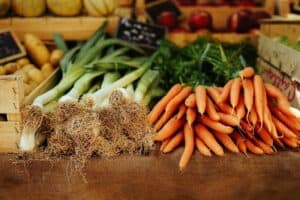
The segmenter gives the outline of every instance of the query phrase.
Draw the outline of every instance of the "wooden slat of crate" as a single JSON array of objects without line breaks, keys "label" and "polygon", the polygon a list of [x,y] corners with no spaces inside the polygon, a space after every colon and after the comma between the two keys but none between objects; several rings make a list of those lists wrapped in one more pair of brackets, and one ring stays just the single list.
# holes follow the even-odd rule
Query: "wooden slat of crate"
[{"label": "wooden slat of crate", "polygon": [[0,152],[18,152],[17,144],[20,138],[21,133],[21,129],[20,122],[17,122],[8,121],[4,122],[0,122]]},{"label": "wooden slat of crate", "polygon": [[68,18],[64,17],[49,17],[45,16],[47,17],[29,18],[12,17],[10,21],[7,19],[0,19],[0,28],[10,28],[15,31],[19,38],[22,40],[25,33],[29,32],[37,35],[43,40],[52,40],[53,34],[54,32],[58,32],[62,34],[66,40],[84,40],[88,38],[103,24],[105,20],[109,20],[109,24],[107,30],[109,33],[113,34],[118,22],[119,17],[115,16],[107,18],[91,17],[72,17]]}]

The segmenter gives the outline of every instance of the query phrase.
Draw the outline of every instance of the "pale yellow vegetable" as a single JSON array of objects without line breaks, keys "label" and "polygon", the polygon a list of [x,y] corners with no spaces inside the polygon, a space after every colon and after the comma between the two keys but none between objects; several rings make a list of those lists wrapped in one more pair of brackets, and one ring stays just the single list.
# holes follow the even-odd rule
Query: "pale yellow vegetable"
[{"label": "pale yellow vegetable", "polygon": [[30,95],[31,90],[32,92],[30,85],[26,83],[24,83],[24,94],[26,97],[29,93]]},{"label": "pale yellow vegetable", "polygon": [[3,16],[5,16],[8,12],[10,8],[11,2],[11,0],[0,0],[0,17]]},{"label": "pale yellow vegetable", "polygon": [[34,81],[38,83],[41,83],[44,79],[44,77],[41,71],[42,70],[40,70],[36,68],[33,68],[29,70],[28,73],[29,78]]},{"label": "pale yellow vegetable", "polygon": [[25,17],[35,17],[40,16],[45,12],[46,8],[46,0],[12,0],[12,6],[13,10],[17,15]]},{"label": "pale yellow vegetable", "polygon": [[7,74],[11,74],[15,72],[19,69],[20,69],[20,67],[17,63],[13,62],[9,63],[8,63],[4,65],[4,66],[6,73]]},{"label": "pale yellow vegetable", "polygon": [[88,14],[92,16],[99,17],[108,16],[113,14],[117,6],[117,0],[83,0],[84,6]]},{"label": "pale yellow vegetable", "polygon": [[23,66],[24,67],[20,69],[28,74],[29,70],[33,69],[31,68],[37,68],[32,64],[27,64]]},{"label": "pale yellow vegetable", "polygon": [[42,73],[45,78],[49,77],[53,72],[55,70],[53,66],[49,63],[45,63],[42,67],[41,69]]},{"label": "pale yellow vegetable", "polygon": [[6,75],[6,71],[4,67],[5,66],[0,66],[0,75]]},{"label": "pale yellow vegetable", "polygon": [[28,64],[30,64],[30,62],[28,58],[22,58],[20,59],[19,59],[16,61],[18,65],[19,64],[21,68],[25,65]]},{"label": "pale yellow vegetable", "polygon": [[63,51],[60,50],[60,49],[56,49],[52,51],[50,57],[50,63],[53,64],[51,65],[55,67],[58,66],[58,65],[60,61],[63,57],[64,55]]},{"label": "pale yellow vegetable", "polygon": [[28,83],[30,79],[29,78],[27,74],[27,73],[22,70],[19,70],[17,71],[13,74],[21,76],[23,80],[24,83]]},{"label": "pale yellow vegetable", "polygon": [[50,53],[46,46],[45,45],[36,35],[27,33],[24,37],[24,43],[25,47],[28,52],[29,56],[31,57],[35,64],[36,64],[40,67],[45,63],[49,61],[50,57]]},{"label": "pale yellow vegetable", "polygon": [[54,14],[60,16],[74,16],[79,14],[81,10],[82,6],[82,0],[47,0],[47,6],[50,11]]}]

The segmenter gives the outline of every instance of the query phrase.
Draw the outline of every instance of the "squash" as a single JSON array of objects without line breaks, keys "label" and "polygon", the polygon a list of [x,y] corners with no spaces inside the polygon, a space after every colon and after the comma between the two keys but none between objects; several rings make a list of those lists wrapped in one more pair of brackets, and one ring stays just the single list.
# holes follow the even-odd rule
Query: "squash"
[{"label": "squash", "polygon": [[82,6],[82,0],[47,0],[47,6],[50,11],[54,14],[60,16],[66,16],[66,17],[70,16],[74,16],[79,14],[81,10]]},{"label": "squash", "polygon": [[85,9],[90,16],[99,17],[105,17],[113,14],[117,6],[117,0],[83,0]]},{"label": "squash", "polygon": [[8,12],[10,8],[11,2],[10,0],[0,0],[0,17],[3,16],[5,16]]},{"label": "squash", "polygon": [[45,13],[46,7],[46,0],[12,0],[12,6],[13,10],[17,15],[25,17],[36,17],[40,16]]}]

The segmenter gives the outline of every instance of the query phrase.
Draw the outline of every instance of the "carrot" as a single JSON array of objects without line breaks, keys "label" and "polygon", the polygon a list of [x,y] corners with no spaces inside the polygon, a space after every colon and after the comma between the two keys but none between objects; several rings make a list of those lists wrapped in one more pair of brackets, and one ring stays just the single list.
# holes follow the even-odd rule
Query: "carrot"
[{"label": "carrot", "polygon": [[261,128],[256,127],[256,132],[263,141],[265,143],[270,146],[273,146],[273,140],[270,133],[263,127]]},{"label": "carrot", "polygon": [[192,127],[191,127],[187,124],[185,124],[184,129],[184,137],[185,145],[183,153],[180,160],[179,165],[180,170],[181,170],[185,169],[193,153],[195,145],[194,132]]},{"label": "carrot", "polygon": [[245,139],[243,138],[242,137],[237,131],[234,131],[231,135],[232,137],[235,141],[240,151],[244,153],[246,156],[247,154],[247,150],[245,142]]},{"label": "carrot", "polygon": [[268,145],[261,141],[255,138],[253,140],[255,144],[256,145],[260,148],[262,149],[265,154],[270,154],[274,153],[273,149]]},{"label": "carrot", "polygon": [[222,92],[219,97],[218,102],[218,103],[225,102],[228,98],[229,97],[233,82],[233,80],[229,80],[225,85]]},{"label": "carrot", "polygon": [[163,151],[165,147],[166,147],[170,140],[170,138],[169,138],[165,140],[164,140],[161,145],[160,150],[161,151]]},{"label": "carrot", "polygon": [[192,126],[192,125],[196,119],[197,115],[197,114],[195,110],[191,108],[188,108],[186,114],[186,118],[189,125]]},{"label": "carrot", "polygon": [[204,86],[197,86],[195,89],[196,102],[198,111],[200,114],[204,114],[206,107],[206,100],[207,96],[206,89]]},{"label": "carrot", "polygon": [[247,149],[251,152],[255,154],[261,155],[264,154],[263,150],[252,143],[250,140],[246,139],[245,142]]},{"label": "carrot", "polygon": [[242,120],[240,121],[240,125],[243,131],[246,132],[251,132],[249,133],[253,132],[253,127],[252,127],[248,124]]},{"label": "carrot", "polygon": [[183,131],[181,131],[177,133],[174,137],[170,139],[168,143],[163,150],[163,153],[168,153],[172,151],[177,147],[180,145],[184,138],[184,136]]},{"label": "carrot", "polygon": [[230,151],[234,153],[239,153],[239,151],[238,147],[237,147],[229,136],[218,132],[216,130],[214,133],[215,136],[224,146],[225,147]]},{"label": "carrot", "polygon": [[160,116],[164,110],[166,106],[169,102],[171,100],[178,94],[179,94],[182,89],[182,86],[179,84],[175,84],[168,92],[154,107],[150,113],[149,112],[148,117],[147,115],[148,121],[151,125],[155,123],[156,121]]},{"label": "carrot", "polygon": [[196,98],[195,93],[190,94],[188,97],[187,97],[185,101],[185,105],[190,108],[192,108],[196,107]]},{"label": "carrot", "polygon": [[298,141],[294,139],[286,137],[283,137],[282,140],[284,143],[290,147],[295,148],[299,147]]},{"label": "carrot", "polygon": [[232,133],[234,129],[232,127],[228,126],[225,125],[219,122],[215,121],[214,121],[208,117],[206,116],[199,116],[199,120],[204,124],[213,130],[217,131],[224,134],[228,134]]},{"label": "carrot", "polygon": [[247,110],[247,116],[248,116],[252,109],[254,101],[253,102],[254,98],[254,91],[253,84],[252,80],[247,79],[243,79],[245,80],[242,80],[243,89],[244,93],[244,103]]},{"label": "carrot", "polygon": [[299,131],[300,129],[300,124],[298,120],[297,119],[297,118],[283,114],[278,108],[274,107],[275,108],[271,108],[271,112],[282,122],[288,127],[292,130],[296,130]]},{"label": "carrot", "polygon": [[267,94],[267,95],[275,98],[277,102],[277,105],[281,112],[282,112],[287,115],[294,116],[294,114],[290,109],[290,105],[286,96],[276,87],[270,84],[267,84],[266,82],[265,86]]},{"label": "carrot", "polygon": [[246,78],[250,78],[253,77],[255,72],[253,68],[251,67],[247,67],[245,68],[242,70],[241,70],[239,74],[242,79]]},{"label": "carrot", "polygon": [[207,95],[206,102],[206,112],[209,117],[213,120],[218,121],[220,120],[220,116],[219,116],[213,103]]},{"label": "carrot", "polygon": [[238,126],[239,124],[239,119],[237,117],[230,114],[220,113],[219,111],[218,115],[220,116],[220,122],[224,123],[225,125],[234,126]]},{"label": "carrot", "polygon": [[204,126],[202,124],[198,124],[195,126],[195,130],[197,135],[208,147],[210,149],[217,155],[219,156],[223,156],[224,154],[223,148],[221,147],[214,137],[212,133],[210,133],[208,129]]},{"label": "carrot", "polygon": [[263,115],[264,109],[264,91],[263,86],[264,88],[262,77],[258,75],[255,75],[254,78],[253,83],[254,81],[254,88],[255,102],[256,110],[258,117],[259,121],[260,121],[262,127],[263,122],[263,118],[264,114]]},{"label": "carrot", "polygon": [[268,106],[266,91],[265,87],[263,87],[264,103],[264,111],[263,115],[264,114],[263,118],[264,118],[263,120],[265,125],[268,130],[269,131],[273,134],[277,134],[274,136],[278,137],[277,132],[276,133],[272,130],[274,126],[273,123],[271,113]]},{"label": "carrot", "polygon": [[180,108],[179,106],[179,110],[177,114],[177,119],[181,119],[186,113],[187,108],[186,107],[184,104],[181,104]]},{"label": "carrot", "polygon": [[212,156],[211,152],[210,151],[206,145],[198,138],[196,136],[195,144],[196,142],[196,146],[198,150],[200,153],[201,154],[205,156],[209,156],[208,157]]},{"label": "carrot", "polygon": [[257,116],[257,115],[256,111],[255,106],[253,106],[251,111],[250,112],[249,117],[249,121],[253,127],[255,127],[257,123],[257,119],[258,121]]},{"label": "carrot", "polygon": [[222,93],[224,88],[222,87],[216,87],[216,89],[220,92],[218,93]]},{"label": "carrot", "polygon": [[220,93],[216,87],[208,87],[207,89],[207,93],[211,98],[214,102],[216,104],[218,104],[218,100],[220,95]]},{"label": "carrot", "polygon": [[244,97],[241,95],[239,99],[239,101],[236,108],[236,114],[239,120],[241,120],[245,115],[246,114],[244,101]]},{"label": "carrot", "polygon": [[278,138],[276,139],[274,139],[275,144],[282,148],[285,148],[285,146],[282,141]]},{"label": "carrot", "polygon": [[239,101],[241,86],[241,79],[239,78],[235,78],[233,81],[232,86],[230,92],[230,103],[233,109],[235,109]]},{"label": "carrot", "polygon": [[192,89],[190,87],[186,87],[182,89],[179,94],[178,94],[171,100],[170,101],[167,105],[165,109],[165,112],[161,118],[160,120],[159,118],[159,123],[155,124],[155,130],[159,130],[172,116],[176,110],[177,110],[179,106],[190,93],[191,93]]},{"label": "carrot", "polygon": [[273,117],[273,121],[277,130],[285,136],[283,137],[294,138],[298,138],[298,136],[294,133],[279,120],[275,117]]},{"label": "carrot", "polygon": [[180,119],[176,119],[176,117],[174,117],[170,119],[158,133],[154,138],[155,141],[162,141],[170,137],[184,125],[185,121],[186,120]]}]

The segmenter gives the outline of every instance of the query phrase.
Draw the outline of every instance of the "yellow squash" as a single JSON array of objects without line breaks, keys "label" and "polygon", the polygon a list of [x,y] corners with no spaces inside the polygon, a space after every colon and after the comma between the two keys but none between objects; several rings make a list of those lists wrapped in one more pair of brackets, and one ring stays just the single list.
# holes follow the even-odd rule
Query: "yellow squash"
[{"label": "yellow squash", "polygon": [[35,17],[40,16],[45,13],[46,7],[46,0],[12,0],[12,6],[13,10],[17,15],[25,17]]},{"label": "yellow squash", "polygon": [[118,2],[118,0],[83,0],[85,9],[90,16],[101,17],[105,17],[113,14],[117,6]]},{"label": "yellow squash", "polygon": [[74,16],[79,14],[81,10],[82,6],[82,0],[47,0],[47,6],[50,11],[54,14],[60,16]]},{"label": "yellow squash", "polygon": [[10,3],[11,4],[10,0],[0,0],[0,17],[3,16],[5,16],[7,13],[10,7]]}]

